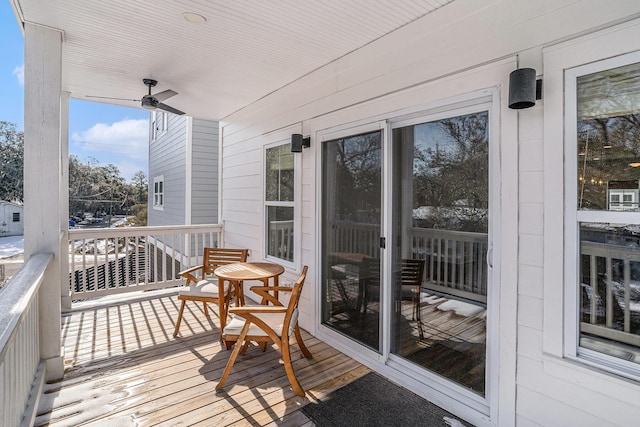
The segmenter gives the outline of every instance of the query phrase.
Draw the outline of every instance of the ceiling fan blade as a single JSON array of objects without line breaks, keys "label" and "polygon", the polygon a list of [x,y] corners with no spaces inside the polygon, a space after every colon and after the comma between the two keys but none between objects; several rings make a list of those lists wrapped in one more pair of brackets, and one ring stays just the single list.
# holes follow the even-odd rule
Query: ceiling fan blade
[{"label": "ceiling fan blade", "polygon": [[158,103],[156,107],[156,108],[178,115],[184,115],[185,113],[168,105],[162,103]]},{"label": "ceiling fan blade", "polygon": [[178,93],[174,91],[169,89],[158,93],[153,95],[152,96],[158,100],[160,102],[161,102],[169,98],[178,94]]},{"label": "ceiling fan blade", "polygon": [[98,96],[86,95],[86,98],[90,98],[107,99],[116,100],[129,101],[138,102],[141,100],[140,99],[120,98],[114,97]]}]

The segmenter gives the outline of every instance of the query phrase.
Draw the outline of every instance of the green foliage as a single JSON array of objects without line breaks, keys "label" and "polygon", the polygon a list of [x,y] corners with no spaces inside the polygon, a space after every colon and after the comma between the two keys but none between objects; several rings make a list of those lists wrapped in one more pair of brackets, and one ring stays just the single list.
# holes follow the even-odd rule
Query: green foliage
[{"label": "green foliage", "polygon": [[131,207],[132,214],[134,215],[132,225],[141,226],[147,226],[147,214],[148,208],[147,204],[138,204]]},{"label": "green foliage", "polygon": [[76,156],[72,155],[69,159],[69,194],[70,212],[74,213],[85,212],[104,212],[110,214],[131,214],[133,205],[147,204],[147,180],[145,174],[141,171],[137,172],[130,184],[126,183],[117,166],[112,164],[102,165],[95,159],[91,158],[86,163],[82,163]]},{"label": "green foliage", "polygon": [[[95,158],[90,158],[86,163],[82,163],[77,156],[71,155],[69,159],[69,208],[71,214],[89,212],[93,213],[102,212],[109,214],[132,214],[134,205],[144,205],[144,209],[137,208],[136,215],[138,225],[146,224],[146,206],[148,199],[148,182],[145,173],[141,171],[136,173],[131,183],[126,183],[117,166],[112,164],[102,165]],[[22,202],[24,198],[23,187],[24,143],[24,133],[16,129],[16,125],[5,121],[0,121],[0,199],[5,200]]]},{"label": "green foliage", "polygon": [[24,136],[23,132],[17,130],[15,124],[4,121],[0,121],[0,200],[17,201],[22,202],[24,197],[23,192],[23,158]]}]

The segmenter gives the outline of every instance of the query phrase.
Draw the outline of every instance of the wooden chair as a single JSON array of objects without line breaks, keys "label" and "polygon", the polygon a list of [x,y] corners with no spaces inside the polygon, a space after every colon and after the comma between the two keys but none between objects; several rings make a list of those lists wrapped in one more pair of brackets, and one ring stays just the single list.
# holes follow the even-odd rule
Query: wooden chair
[{"label": "wooden chair", "polygon": [[[251,290],[270,302],[274,306],[250,306],[231,308],[230,313],[236,315],[223,330],[223,340],[236,342],[225,369],[216,387],[219,391],[223,386],[237,357],[240,352],[244,353],[250,342],[258,342],[264,352],[267,343],[272,342],[276,344],[282,354],[286,373],[295,393],[300,396],[306,395],[295,375],[291,361],[290,338],[294,334],[303,355],[309,359],[313,357],[303,342],[297,322],[298,316],[298,303],[307,273],[307,266],[304,266],[302,273],[292,288],[286,287],[266,287],[260,286],[252,287]],[[269,292],[291,292],[290,300],[286,308]]]},{"label": "wooden chair", "polygon": [[208,248],[204,248],[203,265],[190,268],[179,273],[180,276],[186,279],[186,288],[180,291],[178,295],[181,305],[173,336],[177,336],[180,326],[186,301],[198,301],[203,303],[205,315],[209,316],[207,303],[217,303],[219,307],[221,330],[222,332],[226,324],[227,309],[233,289],[229,282],[218,281],[213,273],[216,268],[223,265],[240,262],[246,262],[248,254],[248,249]]},{"label": "wooden chair", "polygon": [[408,294],[414,302],[413,316],[413,320],[417,319],[420,323],[420,312],[419,308],[420,302],[420,291],[424,274],[425,259],[403,259],[401,262],[401,292],[403,297]]}]

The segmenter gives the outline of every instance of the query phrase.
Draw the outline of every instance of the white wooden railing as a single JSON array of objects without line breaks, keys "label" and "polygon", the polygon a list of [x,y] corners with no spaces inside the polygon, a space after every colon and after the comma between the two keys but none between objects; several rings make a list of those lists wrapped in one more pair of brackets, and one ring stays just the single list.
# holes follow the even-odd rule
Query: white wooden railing
[{"label": "white wooden railing", "polygon": [[[405,257],[426,260],[424,287],[433,290],[479,302],[486,303],[487,293],[487,281],[486,260],[488,244],[487,234],[411,227],[408,231],[410,244]],[[363,254],[373,258],[379,258],[380,225],[349,222],[337,222],[332,227],[334,247],[329,249],[330,252],[342,252]]]},{"label": "white wooden railing", "polygon": [[[582,267],[586,270],[588,280],[583,280],[582,301],[581,331],[587,333],[620,342],[640,347],[640,335],[631,332],[639,325],[633,325],[633,321],[639,322],[640,313],[634,313],[637,317],[633,319],[631,307],[639,302],[636,297],[632,302],[632,294],[637,294],[638,290],[632,291],[632,262],[638,270],[640,266],[640,249],[634,247],[588,242],[581,242],[581,253],[583,257]],[[600,258],[600,268],[597,267]],[[636,288],[640,286],[636,281]]]},{"label": "white wooden railing", "polygon": [[37,254],[30,257],[22,268],[0,291],[0,426],[15,426],[32,424],[44,381],[44,363],[41,363],[40,346],[39,292],[42,284],[45,270],[53,258],[52,254]]},{"label": "white wooden railing", "polygon": [[294,220],[288,220],[286,221],[269,221],[269,248],[275,250],[276,254],[270,253],[281,259],[293,261],[294,241]]},{"label": "white wooden railing", "polygon": [[333,235],[331,240],[334,242],[334,248],[328,248],[328,252],[351,253],[362,254],[374,258],[379,258],[379,254],[381,230],[381,225],[342,221],[334,224],[331,231]]},{"label": "white wooden railing", "polygon": [[218,247],[222,239],[222,225],[195,225],[193,226],[167,226],[69,230],[69,245],[70,291],[72,300],[77,300],[104,295],[169,287],[181,284],[177,272],[202,262],[203,247]]},{"label": "white wooden railing", "polygon": [[487,234],[422,228],[411,228],[409,232],[412,242],[411,252],[413,258],[426,260],[426,267],[425,279],[427,288],[438,291],[476,301],[486,303],[487,289],[487,281],[486,260],[488,244]]}]

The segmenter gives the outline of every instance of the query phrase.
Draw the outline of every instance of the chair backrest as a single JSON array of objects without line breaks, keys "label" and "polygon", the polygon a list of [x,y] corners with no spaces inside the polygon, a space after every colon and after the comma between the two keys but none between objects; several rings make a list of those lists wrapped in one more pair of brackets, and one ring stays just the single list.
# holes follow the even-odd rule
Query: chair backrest
[{"label": "chair backrest", "polygon": [[290,297],[287,310],[283,324],[283,332],[288,330],[288,334],[291,335],[296,324],[298,316],[298,307],[299,301],[306,277],[308,268],[309,267],[305,265],[302,270],[301,274],[293,286]]},{"label": "chair backrest", "polygon": [[403,259],[401,267],[401,285],[421,285],[423,276],[425,261],[424,259]]},{"label": "chair backrest", "polygon": [[248,255],[248,249],[213,248],[204,248],[204,257],[203,262],[205,274],[212,274],[215,269],[220,266],[240,262],[246,262]]}]

